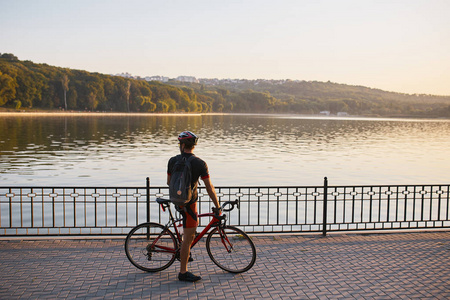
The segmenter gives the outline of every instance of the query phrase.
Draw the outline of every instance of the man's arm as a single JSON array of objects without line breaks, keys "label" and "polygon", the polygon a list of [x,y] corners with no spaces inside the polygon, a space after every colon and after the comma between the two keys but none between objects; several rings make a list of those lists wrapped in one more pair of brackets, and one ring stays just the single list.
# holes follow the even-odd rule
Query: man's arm
[{"label": "man's arm", "polygon": [[209,196],[213,202],[216,208],[219,208],[220,206],[215,190],[215,189],[209,177],[202,179],[204,183]]}]

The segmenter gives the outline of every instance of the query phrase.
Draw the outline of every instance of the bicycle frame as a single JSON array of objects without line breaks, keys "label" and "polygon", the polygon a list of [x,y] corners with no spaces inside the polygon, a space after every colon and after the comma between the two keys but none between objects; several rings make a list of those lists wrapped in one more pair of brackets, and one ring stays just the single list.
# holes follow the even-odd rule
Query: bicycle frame
[{"label": "bicycle frame", "polygon": [[[165,226],[165,230],[161,234],[161,235],[154,240],[151,247],[157,247],[163,250],[157,252],[169,252],[175,254],[179,251],[179,248],[182,242],[182,237],[177,225],[176,224],[182,221],[182,218],[176,219],[174,217],[169,203],[165,204],[161,203],[160,205],[162,210],[165,212],[167,207],[169,214],[169,221]],[[204,235],[208,233],[210,229],[214,226],[222,226],[222,221],[226,219],[226,215],[219,219],[214,213],[206,213],[202,214],[198,214],[198,218],[206,217],[210,217],[212,218],[208,224],[200,233],[196,235],[191,245],[192,249]],[[160,238],[170,227],[174,228],[176,236],[178,243],[178,249],[174,249],[162,246],[156,245]],[[225,243],[222,233],[219,234],[222,238],[222,242],[228,251],[230,251]],[[225,236],[225,240],[229,243],[228,239]]]}]

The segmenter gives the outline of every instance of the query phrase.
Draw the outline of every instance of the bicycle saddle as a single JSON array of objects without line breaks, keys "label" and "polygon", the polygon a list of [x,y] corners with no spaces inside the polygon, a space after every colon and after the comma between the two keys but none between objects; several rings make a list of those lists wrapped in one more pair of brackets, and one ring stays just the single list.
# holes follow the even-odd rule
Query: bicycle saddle
[{"label": "bicycle saddle", "polygon": [[158,202],[160,204],[167,204],[171,203],[171,200],[169,199],[160,198],[156,198],[156,202]]}]

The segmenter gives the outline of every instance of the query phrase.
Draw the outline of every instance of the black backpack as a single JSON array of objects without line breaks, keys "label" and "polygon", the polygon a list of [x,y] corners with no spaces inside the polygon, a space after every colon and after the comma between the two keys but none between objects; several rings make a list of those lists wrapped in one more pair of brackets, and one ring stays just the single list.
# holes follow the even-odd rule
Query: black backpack
[{"label": "black backpack", "polygon": [[170,199],[172,203],[179,206],[183,206],[187,204],[191,201],[194,192],[191,186],[192,184],[192,176],[191,165],[190,161],[192,160],[194,156],[191,156],[188,158],[178,155],[176,158],[176,162],[172,168],[169,186],[169,193]]}]

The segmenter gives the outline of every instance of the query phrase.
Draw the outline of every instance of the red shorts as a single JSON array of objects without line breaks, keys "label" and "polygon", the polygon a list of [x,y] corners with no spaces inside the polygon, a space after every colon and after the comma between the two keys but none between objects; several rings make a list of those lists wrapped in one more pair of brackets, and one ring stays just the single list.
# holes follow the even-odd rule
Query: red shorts
[{"label": "red shorts", "polygon": [[194,228],[198,227],[199,221],[198,223],[198,218],[197,201],[182,210],[183,222],[183,228]]}]

